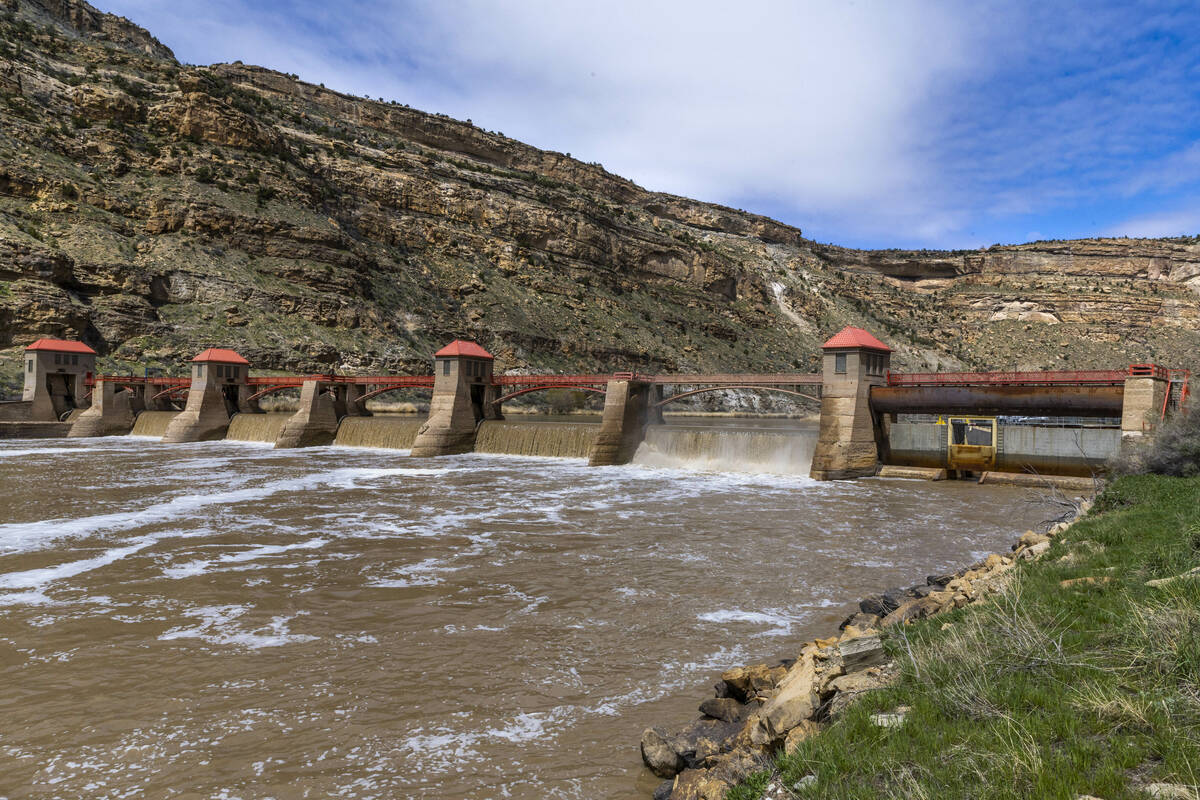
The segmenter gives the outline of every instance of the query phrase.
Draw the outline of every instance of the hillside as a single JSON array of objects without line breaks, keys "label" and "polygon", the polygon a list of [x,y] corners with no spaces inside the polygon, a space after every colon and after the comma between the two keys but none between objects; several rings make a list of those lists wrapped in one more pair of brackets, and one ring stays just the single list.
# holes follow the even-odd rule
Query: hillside
[{"label": "hillside", "polygon": [[815,366],[822,338],[848,322],[869,328],[897,348],[896,364],[905,368],[1047,368],[1117,366],[1144,360],[1200,367],[1200,241],[1111,239],[1048,242],[957,252],[858,251],[810,242],[799,230],[751,213],[648,191],[604,169],[436,114],[338,93],[271,70],[240,64],[184,66],[147,31],[77,0],[0,0],[0,366],[0,387],[18,382],[20,347],[40,336],[80,337],[102,352],[105,369],[150,363],[174,370],[191,354],[210,345],[234,346],[259,367],[294,370],[425,371],[429,354],[452,337],[473,337],[498,355],[502,369],[805,370]]}]

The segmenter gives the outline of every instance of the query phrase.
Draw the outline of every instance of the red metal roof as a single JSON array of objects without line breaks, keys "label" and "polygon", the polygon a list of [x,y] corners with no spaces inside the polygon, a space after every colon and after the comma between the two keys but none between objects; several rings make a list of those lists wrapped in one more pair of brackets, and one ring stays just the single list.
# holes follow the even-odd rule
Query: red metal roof
[{"label": "red metal roof", "polygon": [[864,329],[851,326],[847,326],[823,344],[823,349],[856,348],[862,348],[888,352],[892,349]]},{"label": "red metal roof", "polygon": [[41,338],[25,348],[27,351],[32,350],[43,350],[57,352],[65,352],[95,355],[96,351],[90,347],[80,342],[45,338]]},{"label": "red metal roof", "polygon": [[462,340],[456,340],[435,353],[435,357],[466,357],[486,359],[493,359],[493,356],[476,343]]},{"label": "red metal roof", "polygon": [[217,362],[249,365],[248,361],[233,350],[218,348],[208,348],[200,353],[191,360],[194,362]]}]

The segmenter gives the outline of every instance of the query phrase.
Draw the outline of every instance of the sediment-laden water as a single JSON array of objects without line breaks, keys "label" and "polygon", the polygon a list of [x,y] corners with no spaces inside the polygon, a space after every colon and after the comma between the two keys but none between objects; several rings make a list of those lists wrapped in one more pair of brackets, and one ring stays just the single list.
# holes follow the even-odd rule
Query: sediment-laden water
[{"label": "sediment-laden water", "polygon": [[792,653],[803,638],[829,632],[864,592],[904,584],[1002,547],[1040,515],[1020,490],[960,483],[871,480],[817,484],[799,475],[724,473],[636,466],[589,469],[583,461],[483,455],[411,460],[403,451],[338,447],[286,450],[230,441],[173,445],[117,436],[100,440],[0,441],[0,658],[3,662],[0,797],[38,797],[644,798],[658,782],[642,768],[636,743],[646,725],[689,719],[722,668]]}]

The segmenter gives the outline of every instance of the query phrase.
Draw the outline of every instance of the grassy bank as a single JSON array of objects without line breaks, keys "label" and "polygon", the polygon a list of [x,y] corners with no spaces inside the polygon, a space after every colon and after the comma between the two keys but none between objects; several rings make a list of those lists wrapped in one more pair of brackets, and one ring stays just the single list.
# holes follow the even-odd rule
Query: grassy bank
[{"label": "grassy bank", "polygon": [[[731,800],[757,799],[773,777],[785,787],[783,796],[834,798],[1074,798],[1089,795],[1110,800],[1147,797],[1150,784],[1200,785],[1200,576],[1148,585],[1200,566],[1200,479],[1141,475],[1120,478],[1105,491],[1089,516],[1056,538],[1046,558],[1022,564],[1007,591],[995,599],[885,632],[886,647],[902,669],[896,684],[866,695],[826,729],[777,762],[775,771],[756,774],[729,793]],[[879,727],[870,715],[909,706],[899,727]]]}]

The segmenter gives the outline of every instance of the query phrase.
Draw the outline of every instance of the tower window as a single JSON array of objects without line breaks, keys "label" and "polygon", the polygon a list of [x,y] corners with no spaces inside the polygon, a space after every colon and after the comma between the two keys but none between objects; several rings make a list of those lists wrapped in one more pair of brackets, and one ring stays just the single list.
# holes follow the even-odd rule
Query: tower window
[{"label": "tower window", "polygon": [[847,370],[846,361],[846,354],[842,353],[835,354],[835,374],[845,374]]}]

